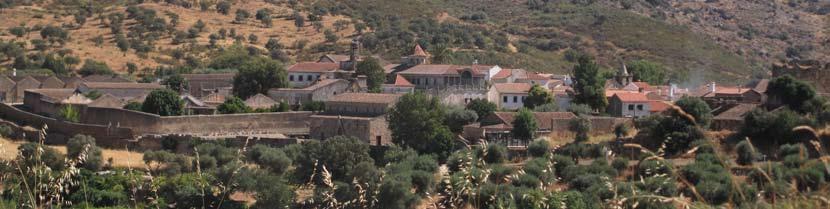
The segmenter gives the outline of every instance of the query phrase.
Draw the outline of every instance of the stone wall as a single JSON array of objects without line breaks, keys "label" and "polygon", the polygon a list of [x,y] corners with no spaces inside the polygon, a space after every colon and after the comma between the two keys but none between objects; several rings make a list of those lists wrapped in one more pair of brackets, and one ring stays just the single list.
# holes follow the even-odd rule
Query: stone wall
[{"label": "stone wall", "polygon": [[47,135],[46,142],[52,144],[60,144],[65,143],[67,139],[75,135],[80,134],[89,135],[96,138],[96,144],[105,147],[122,148],[128,145],[133,138],[133,132],[129,129],[112,126],[74,123],[66,121],[62,121],[55,119],[34,114],[20,109],[14,106],[7,104],[0,104],[0,118],[16,123],[22,126],[31,126],[37,129],[47,126]]},{"label": "stone wall", "polygon": [[310,112],[255,113],[247,114],[213,115],[198,115],[163,117],[157,115],[117,108],[95,107],[85,107],[81,115],[81,122],[85,123],[130,128],[138,135],[155,134],[167,134],[172,133],[198,135],[207,135],[219,133],[272,133],[295,134],[308,133],[309,117],[314,113]]},{"label": "stone wall", "polygon": [[[604,117],[601,116],[593,116],[589,118],[591,122],[591,129],[589,134],[595,135],[598,134],[602,134],[613,133],[615,127],[619,124],[627,123],[633,126],[633,119],[631,118]],[[561,119],[552,121],[552,129],[556,131],[553,132],[570,133],[570,125],[571,119]]]},{"label": "stone wall", "polygon": [[810,83],[815,87],[818,92],[825,93],[830,93],[830,63],[824,63],[814,60],[792,60],[785,62],[781,62],[773,64],[772,73],[774,78],[785,75],[790,75],[797,79]]},{"label": "stone wall", "polygon": [[374,117],[350,117],[342,116],[320,115],[311,116],[310,131],[310,136],[315,139],[320,139],[324,140],[330,137],[341,135],[351,136],[364,141],[372,145],[387,145],[392,143],[391,137],[391,133],[388,128],[388,124],[384,116]]}]

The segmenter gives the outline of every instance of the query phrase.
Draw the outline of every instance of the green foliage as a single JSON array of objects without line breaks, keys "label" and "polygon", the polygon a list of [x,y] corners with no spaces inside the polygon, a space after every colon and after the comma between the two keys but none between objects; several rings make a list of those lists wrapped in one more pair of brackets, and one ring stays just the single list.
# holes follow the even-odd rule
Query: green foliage
[{"label": "green foliage", "polygon": [[535,140],[528,145],[527,150],[528,154],[533,157],[542,157],[546,155],[549,152],[550,148],[549,142],[546,140]]},{"label": "green foliage", "polygon": [[445,123],[450,129],[454,133],[459,133],[463,131],[463,126],[474,122],[478,120],[478,117],[475,111],[454,107],[449,107],[445,113],[444,119]]},{"label": "green foliage", "polygon": [[710,108],[701,98],[695,97],[684,96],[675,102],[675,105],[681,108],[685,113],[689,114],[694,117],[696,124],[703,128],[707,128],[711,123],[713,116],[711,112],[713,111]]},{"label": "green foliage", "polygon": [[79,111],[70,104],[66,104],[68,105],[63,105],[59,111],[57,117],[63,120],[71,122],[78,123],[80,120],[80,115]]},{"label": "green foliage", "polygon": [[506,147],[502,145],[494,144],[490,144],[485,148],[486,152],[483,153],[483,158],[486,163],[491,164],[503,163],[507,161],[508,159],[508,152]]},{"label": "green foliage", "polygon": [[55,171],[59,171],[64,169],[64,162],[65,158],[64,155],[59,152],[55,149],[44,145],[32,142],[28,142],[19,146],[18,151],[19,154],[17,160],[24,166],[33,167],[37,165],[44,165],[50,168]]},{"label": "green foliage", "polygon": [[666,84],[668,78],[665,67],[658,63],[653,62],[646,60],[635,60],[627,63],[627,69],[633,76],[633,80],[638,81],[644,82],[648,83],[652,85],[662,85]]},{"label": "green foliage", "polygon": [[4,124],[5,125],[0,125],[0,137],[11,138],[14,133],[13,129],[9,126]]},{"label": "green foliage", "polygon": [[759,146],[766,145],[777,147],[778,145],[798,142],[795,134],[791,131],[796,126],[809,124],[809,120],[789,110],[783,110],[772,112],[768,112],[761,109],[756,109],[751,111],[744,116],[744,123],[740,131],[741,135],[749,138],[752,143]]},{"label": "green foliage", "polygon": [[244,99],[259,93],[266,94],[269,89],[274,88],[285,88],[288,84],[287,73],[282,64],[276,61],[261,57],[255,57],[244,62],[240,65],[238,74],[234,77],[233,88],[234,95]]},{"label": "green foliage", "polygon": [[626,123],[621,123],[614,126],[614,133],[617,138],[625,137],[626,136],[631,132],[631,128],[630,124]]},{"label": "green foliage", "polygon": [[578,60],[578,64],[573,69],[574,90],[576,94],[574,97],[574,102],[578,104],[587,104],[594,110],[604,110],[608,103],[606,98],[604,86],[606,81],[600,77],[599,68],[593,59],[587,56],[581,56]]},{"label": "green foliage", "polygon": [[752,165],[755,160],[759,159],[759,155],[755,147],[753,146],[752,146],[751,142],[747,140],[743,140],[736,145],[735,150],[736,148],[737,157],[736,162],[740,165]]},{"label": "green foliage", "polygon": [[221,13],[221,14],[225,15],[229,14],[231,7],[231,3],[227,1],[221,1],[216,4],[216,8],[217,12]]},{"label": "green foliage", "polygon": [[555,104],[554,98],[553,94],[543,87],[535,83],[530,90],[529,93],[524,102],[524,106],[527,108],[532,109],[536,108],[537,106],[541,106],[549,104]]},{"label": "green foliage", "polygon": [[83,66],[82,66],[78,72],[78,74],[83,75],[81,76],[98,75],[109,75],[114,74],[113,72],[106,63],[97,61],[90,59],[86,59]]},{"label": "green foliage", "polygon": [[694,118],[685,116],[677,111],[671,110],[669,116],[661,116],[663,115],[649,117],[645,119],[647,121],[639,121],[640,123],[649,124],[648,126],[641,128],[647,133],[651,140],[662,141],[665,143],[666,148],[665,150],[667,154],[677,154],[691,148],[691,144],[696,141],[705,137],[702,129],[694,123]]},{"label": "green foliage", "polygon": [[498,109],[496,104],[489,101],[485,99],[473,99],[466,105],[466,109],[475,111],[479,119],[481,119],[491,114],[497,110]]},{"label": "green foliage", "polygon": [[[319,101],[310,101],[312,102],[303,103],[301,107],[301,111],[309,111],[320,112],[325,110],[325,102]],[[278,109],[282,109],[282,107],[278,107]]]},{"label": "green foliage", "polygon": [[582,117],[575,117],[569,122],[570,124],[570,130],[574,132],[576,134],[575,141],[576,142],[585,142],[589,140],[589,133],[591,129],[591,122],[588,118]]},{"label": "green foliage", "polygon": [[518,112],[515,117],[514,121],[512,122],[513,126],[511,133],[515,139],[516,138],[526,140],[531,140],[535,137],[535,133],[538,128],[536,120],[532,112],[525,108],[521,108]]},{"label": "green foliage", "polygon": [[170,89],[176,92],[185,92],[189,86],[188,81],[184,79],[184,77],[179,74],[174,74],[164,79],[161,83],[161,84],[166,86]]},{"label": "green foliage", "polygon": [[353,168],[362,162],[366,162],[373,163],[373,159],[368,154],[369,148],[369,144],[352,137],[337,136],[328,139],[322,142],[317,142],[313,141],[303,144],[302,150],[297,157],[295,167],[296,165],[295,173],[300,177],[302,182],[306,182],[309,180],[319,181],[319,179],[310,179],[313,175],[320,179],[320,174],[314,174],[314,171],[321,172],[324,165],[331,174],[333,180],[349,181],[352,179],[346,179],[347,174],[351,173]]},{"label": "green foliage", "polygon": [[128,103],[122,108],[124,109],[136,111],[142,111],[143,104],[139,102],[133,101],[132,101]]},{"label": "green foliage", "polygon": [[548,103],[538,106],[537,106],[532,110],[535,112],[559,112],[559,106],[555,103]]},{"label": "green foliage", "polygon": [[574,113],[574,114],[579,116],[586,115],[590,115],[593,111],[591,107],[591,106],[584,104],[571,104],[571,105],[568,110],[570,112]]},{"label": "green foliage", "polygon": [[368,57],[362,61],[357,63],[356,70],[356,75],[363,75],[367,76],[367,85],[370,92],[378,92],[382,91],[381,86],[385,81],[386,77],[383,67],[377,59],[372,57]]},{"label": "green foliage", "polygon": [[420,153],[426,153],[437,154],[441,160],[447,157],[452,149],[452,143],[453,137],[449,128],[444,125],[444,110],[437,98],[431,98],[423,93],[418,92],[403,95],[393,108],[389,112],[387,116],[389,123],[389,128],[392,132],[393,141],[400,146],[413,148]]},{"label": "green foliage", "polygon": [[256,163],[262,167],[266,168],[274,174],[281,175],[287,172],[289,167],[292,165],[292,160],[281,150],[274,148],[269,147],[262,145],[254,145],[248,154],[248,158]]},{"label": "green foliage", "polygon": [[100,148],[96,146],[95,138],[85,135],[76,135],[69,139],[66,146],[67,148],[67,157],[75,159],[81,156],[85,159],[81,165],[85,168],[89,170],[95,171],[99,170],[102,166],[103,160],[102,156],[102,152]]},{"label": "green foliage", "polygon": [[144,112],[155,114],[162,116],[178,116],[184,114],[184,102],[180,99],[178,94],[172,90],[166,89],[157,89],[159,90],[154,90],[147,96],[145,100],[142,104],[141,110]]},{"label": "green foliage", "polygon": [[797,80],[789,75],[784,75],[770,80],[768,88],[766,92],[770,98],[770,102],[777,102],[786,106],[793,110],[804,112],[802,108],[805,102],[816,96],[816,93],[814,88],[805,82]]},{"label": "green foliage", "polygon": [[218,106],[217,107],[217,111],[222,114],[234,114],[247,113],[254,112],[251,108],[246,105],[244,101],[238,97],[232,97],[234,96],[227,98],[223,103]]},{"label": "green foliage", "polygon": [[43,63],[41,67],[47,69],[51,70],[57,75],[65,75],[69,74],[69,70],[68,70],[66,65],[62,58],[58,57],[54,54],[50,54],[45,56]]}]

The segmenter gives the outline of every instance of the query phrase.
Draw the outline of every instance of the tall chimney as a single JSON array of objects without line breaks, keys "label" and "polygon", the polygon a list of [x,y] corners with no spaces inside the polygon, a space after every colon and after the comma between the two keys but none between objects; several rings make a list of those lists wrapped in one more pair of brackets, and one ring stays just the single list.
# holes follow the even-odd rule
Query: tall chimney
[{"label": "tall chimney", "polygon": [[13,68],[12,76],[13,74],[13,76],[17,76],[17,72],[16,68]]},{"label": "tall chimney", "polygon": [[669,93],[669,97],[672,101],[675,97],[675,93],[677,86],[676,84],[671,84],[670,86]]},{"label": "tall chimney", "polygon": [[354,71],[356,71],[356,68],[359,50],[359,42],[358,38],[356,38],[352,40],[351,47],[350,58],[349,62],[350,62],[349,70]]},{"label": "tall chimney", "polygon": [[709,88],[710,86],[710,93],[715,93],[717,89],[716,86],[716,82],[712,81],[714,82],[711,82]]}]

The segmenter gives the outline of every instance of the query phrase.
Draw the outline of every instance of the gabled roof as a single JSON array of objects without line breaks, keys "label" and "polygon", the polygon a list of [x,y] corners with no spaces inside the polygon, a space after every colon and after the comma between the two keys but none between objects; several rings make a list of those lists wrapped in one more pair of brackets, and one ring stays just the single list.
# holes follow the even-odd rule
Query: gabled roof
[{"label": "gabled roof", "polygon": [[496,74],[492,76],[492,79],[505,79],[509,77],[513,74],[513,70],[515,69],[503,69]]},{"label": "gabled roof", "polygon": [[160,89],[165,87],[159,84],[151,83],[136,83],[102,82],[86,82],[80,85],[92,89]]},{"label": "gabled roof", "polygon": [[662,112],[668,109],[672,105],[663,101],[659,101],[651,100],[653,101],[649,101],[649,106],[650,110],[649,111],[653,113],[657,113]]},{"label": "gabled roof", "polygon": [[410,56],[419,56],[426,57],[430,55],[422,48],[420,44],[416,44],[413,50],[413,54]]},{"label": "gabled roof", "polygon": [[532,84],[526,83],[497,83],[492,85],[494,86],[494,87],[497,92],[502,93],[528,93],[533,86]]},{"label": "gabled roof", "polygon": [[39,81],[33,77],[28,75],[26,76],[14,76],[9,78],[18,83],[28,82],[40,84],[40,81]]},{"label": "gabled roof", "polygon": [[646,95],[641,93],[621,92],[617,93],[612,97],[618,98],[620,101],[625,102],[648,102],[650,101]]},{"label": "gabled roof", "polygon": [[183,94],[185,95],[180,95],[180,98],[188,104],[197,107],[205,107],[207,106],[204,102],[197,98],[193,96],[188,94]]},{"label": "gabled roof", "polygon": [[327,63],[307,62],[298,63],[293,65],[288,68],[288,72],[309,72],[318,73],[331,72],[335,71],[339,69],[340,65],[339,63]]},{"label": "gabled roof", "polygon": [[114,96],[110,94],[103,94],[97,99],[88,104],[88,106],[93,107],[102,107],[117,108],[121,108],[125,106],[126,104],[123,100]]},{"label": "gabled roof", "polygon": [[402,95],[396,94],[372,93],[343,93],[330,97],[328,101],[331,102],[359,103],[384,104],[390,105],[396,103],[401,96]]},{"label": "gabled roof", "polygon": [[749,112],[754,109],[759,105],[757,104],[751,104],[741,103],[721,113],[714,117],[714,119],[725,119],[738,120],[742,120],[745,115]]},{"label": "gabled roof", "polygon": [[276,104],[277,104],[277,102],[270,98],[260,93],[253,96],[245,100],[245,104],[250,107],[254,109],[270,108],[272,106]]},{"label": "gabled roof", "polygon": [[84,81],[89,82],[101,82],[120,83],[133,83],[135,82],[117,75],[113,74],[114,75],[90,75],[82,78]]},{"label": "gabled roof", "polygon": [[321,62],[323,58],[326,58],[333,61],[334,63],[341,62],[349,61],[350,60],[350,56],[348,55],[326,54],[327,55],[323,55],[319,61],[318,59],[318,63],[323,63]]},{"label": "gabled roof", "polygon": [[215,92],[214,93],[208,94],[208,95],[201,98],[202,101],[206,103],[213,104],[219,104],[223,103],[226,99],[226,95],[221,93]]},{"label": "gabled roof", "polygon": [[396,75],[396,78],[393,84],[395,86],[406,87],[410,87],[415,86],[405,78],[404,77],[400,75]]},{"label": "gabled roof", "polygon": [[478,76],[482,76],[486,74],[481,71],[486,71],[494,67],[494,66],[475,65],[473,66],[445,65],[441,64],[420,64],[422,65],[417,65],[403,71],[399,72],[399,74],[408,75],[459,75],[466,71],[470,71],[473,75]]}]

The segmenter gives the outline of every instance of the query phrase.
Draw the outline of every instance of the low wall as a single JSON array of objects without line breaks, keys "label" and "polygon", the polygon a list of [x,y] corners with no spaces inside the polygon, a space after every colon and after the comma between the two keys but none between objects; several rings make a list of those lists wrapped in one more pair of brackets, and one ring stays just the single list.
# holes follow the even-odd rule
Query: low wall
[{"label": "low wall", "polygon": [[[591,127],[590,134],[603,134],[612,133],[617,125],[626,123],[633,126],[633,119],[631,118],[605,117],[593,116],[592,117],[588,117],[591,122]],[[570,132],[570,123],[572,119],[561,119],[557,120],[553,120],[551,125],[553,130],[556,132],[560,131],[565,132]]]},{"label": "low wall", "polygon": [[105,147],[122,148],[128,145],[133,138],[133,133],[130,129],[111,126],[87,124],[75,123],[55,119],[34,114],[17,108],[8,104],[0,104],[0,117],[23,126],[31,126],[37,129],[47,126],[47,135],[46,142],[50,144],[60,144],[65,143],[67,139],[75,135],[80,134],[88,135],[96,138],[96,144]]},{"label": "low wall", "polygon": [[136,135],[159,134],[167,134],[174,133],[179,134],[208,135],[218,133],[271,133],[300,134],[309,132],[309,118],[314,112],[291,112],[269,113],[236,114],[222,115],[196,115],[161,117],[157,115],[123,109],[100,107],[87,107],[82,110],[81,121],[85,123],[130,128]]}]

